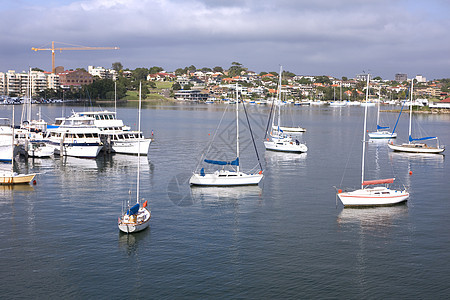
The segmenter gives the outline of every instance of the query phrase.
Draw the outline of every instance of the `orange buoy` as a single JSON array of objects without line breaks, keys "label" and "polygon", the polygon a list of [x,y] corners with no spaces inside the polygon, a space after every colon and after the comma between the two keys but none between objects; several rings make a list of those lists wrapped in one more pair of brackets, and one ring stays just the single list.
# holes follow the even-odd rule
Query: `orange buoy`
[{"label": "orange buoy", "polygon": [[261,171],[260,169],[259,174],[262,174],[262,170]]},{"label": "orange buoy", "polygon": [[33,185],[36,185],[36,180],[33,180]]},{"label": "orange buoy", "polygon": [[409,175],[412,175],[414,173],[411,171],[409,171]]},{"label": "orange buoy", "polygon": [[340,189],[339,188],[338,193],[342,193],[342,190]]}]

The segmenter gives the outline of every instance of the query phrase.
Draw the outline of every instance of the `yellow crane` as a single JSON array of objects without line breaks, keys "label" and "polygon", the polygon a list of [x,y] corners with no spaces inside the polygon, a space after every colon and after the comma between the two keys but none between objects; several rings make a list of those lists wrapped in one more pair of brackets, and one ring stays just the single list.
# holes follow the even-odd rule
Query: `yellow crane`
[{"label": "yellow crane", "polygon": [[52,52],[52,73],[55,73],[55,50],[59,50],[60,52],[63,50],[117,50],[120,48],[118,47],[91,47],[76,45],[66,44],[72,46],[70,47],[59,47],[55,48],[55,43],[56,42],[52,41],[52,47],[50,48],[38,48],[32,47],[31,49],[34,51],[47,50],[51,50]]}]

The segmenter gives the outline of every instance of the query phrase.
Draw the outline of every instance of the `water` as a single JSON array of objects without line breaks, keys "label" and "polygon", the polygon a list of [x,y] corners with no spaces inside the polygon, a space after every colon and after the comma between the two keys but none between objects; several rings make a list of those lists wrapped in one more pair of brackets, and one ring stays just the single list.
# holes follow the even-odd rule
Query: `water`
[{"label": "water", "polygon": [[[395,176],[397,185],[406,185],[412,195],[406,205],[372,209],[345,209],[336,201],[334,187],[359,187],[363,108],[292,107],[292,113],[285,117],[286,121],[297,120],[309,131],[299,137],[309,146],[308,154],[265,153],[261,142],[269,109],[256,106],[248,106],[265,176],[259,187],[221,188],[189,188],[187,181],[216,129],[225,105],[180,105],[144,106],[142,127],[146,137],[155,132],[155,142],[151,144],[148,158],[141,157],[141,196],[149,200],[152,216],[150,228],[138,234],[126,235],[119,233],[117,222],[124,201],[135,196],[137,157],[121,155],[103,155],[94,160],[67,158],[18,160],[16,167],[23,171],[39,172],[36,186],[0,187],[1,226],[0,295],[4,298],[147,298],[168,299],[243,298],[250,299],[273,298],[392,298],[447,298],[450,292],[450,236],[448,162],[444,156],[409,155],[390,152],[383,142],[367,143],[366,180]],[[440,143],[450,145],[449,115],[419,115],[422,130],[440,137]],[[234,113],[230,111],[224,117],[214,151],[224,157],[235,148],[231,133]],[[258,166],[250,143],[243,141],[242,163],[244,171]],[[137,111],[133,105],[118,108],[118,116],[136,129]],[[62,115],[62,106],[42,106],[43,116],[55,118]],[[398,128],[399,140],[407,136],[407,115],[403,115]],[[10,117],[11,107],[0,107],[0,117]],[[369,128],[375,127],[375,108],[368,119]],[[389,113],[383,116],[392,126],[397,116]],[[66,115],[73,109],[79,112],[83,107],[65,107]],[[16,109],[17,121],[21,109]]]}]

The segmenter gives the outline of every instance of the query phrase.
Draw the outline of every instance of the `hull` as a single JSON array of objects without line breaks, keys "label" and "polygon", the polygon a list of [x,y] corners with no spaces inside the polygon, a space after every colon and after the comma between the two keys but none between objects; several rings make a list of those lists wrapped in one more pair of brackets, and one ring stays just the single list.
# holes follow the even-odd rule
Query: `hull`
[{"label": "hull", "polygon": [[17,174],[9,172],[4,172],[6,173],[1,172],[3,173],[0,173],[0,184],[9,184],[7,185],[14,184],[28,184],[33,180],[36,175],[37,174]]},{"label": "hull", "polygon": [[444,148],[430,147],[425,144],[414,144],[416,143],[398,145],[390,143],[388,146],[391,150],[402,152],[417,153],[440,154],[446,149]]},{"label": "hull", "polygon": [[[113,152],[123,154],[130,154],[137,155],[140,151],[140,155],[148,155],[148,152],[151,141],[151,139],[144,139],[146,140],[141,140],[139,144],[137,140],[132,142],[128,141],[116,141],[111,145],[112,151]],[[140,144],[139,146],[137,145]]]},{"label": "hull", "polygon": [[151,215],[150,211],[145,208],[140,208],[138,212],[133,218],[127,216],[123,216],[120,220],[119,218],[118,226],[120,230],[121,231],[125,233],[133,233],[141,231],[145,229],[149,226],[149,222],[151,217]]},{"label": "hull", "polygon": [[[297,133],[306,132],[306,129],[301,127],[284,127],[280,126],[279,129],[280,129],[284,132],[289,133]],[[278,130],[278,126],[273,126],[272,129],[274,130]]]},{"label": "hull", "polygon": [[35,146],[31,144],[27,152],[29,157],[40,157],[38,158],[47,157],[51,157],[54,153],[54,148],[49,146],[43,145],[37,145]]},{"label": "hull", "polygon": [[354,207],[377,206],[386,206],[395,205],[408,200],[409,194],[407,191],[403,191],[391,190],[387,188],[383,187],[377,187],[373,188],[361,189],[350,192],[339,193],[338,196],[341,201],[345,207]]},{"label": "hull", "polygon": [[294,142],[281,142],[265,141],[264,143],[266,150],[276,151],[283,152],[289,152],[300,153],[307,152],[307,146],[303,144],[297,144]]},{"label": "hull", "polygon": [[252,185],[256,185],[260,182],[263,177],[263,174],[246,174],[241,172],[219,171],[214,172],[216,173],[200,175],[202,174],[193,174],[190,179],[189,183],[192,185],[207,186],[231,186]]},{"label": "hull", "polygon": [[[80,145],[75,144],[71,145],[64,145],[63,147],[63,151],[62,155],[65,156],[69,156],[83,158],[93,158],[97,157],[103,146],[98,144],[94,145]],[[54,148],[54,153],[56,154],[61,155],[60,146],[58,145],[51,144],[50,146]]]},{"label": "hull", "polygon": [[376,132],[372,132],[368,133],[368,136],[372,139],[388,139],[395,138],[397,137],[397,133],[392,133],[388,131],[378,131]]}]

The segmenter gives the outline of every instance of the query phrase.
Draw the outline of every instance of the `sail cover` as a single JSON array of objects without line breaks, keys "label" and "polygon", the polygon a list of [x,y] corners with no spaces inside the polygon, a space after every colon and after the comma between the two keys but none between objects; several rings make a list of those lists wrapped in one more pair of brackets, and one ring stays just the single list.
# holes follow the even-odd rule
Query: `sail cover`
[{"label": "sail cover", "polygon": [[133,215],[137,213],[139,209],[139,203],[136,204],[130,208],[127,212],[127,215]]},{"label": "sail cover", "polygon": [[376,180],[364,181],[362,184],[363,186],[368,185],[385,184],[388,184],[393,183],[395,178],[389,178],[387,179],[382,179]]},{"label": "sail cover", "polygon": [[236,160],[230,161],[224,161],[210,160],[206,159],[204,160],[206,163],[220,165],[228,165],[239,166],[239,158],[234,159]]},{"label": "sail cover", "polygon": [[381,126],[377,125],[377,130],[383,129],[387,129],[390,127],[388,126]]},{"label": "sail cover", "polygon": [[409,140],[410,142],[414,141],[418,141],[427,140],[435,139],[438,137],[427,137],[417,138],[413,138],[410,136],[409,135]]}]

